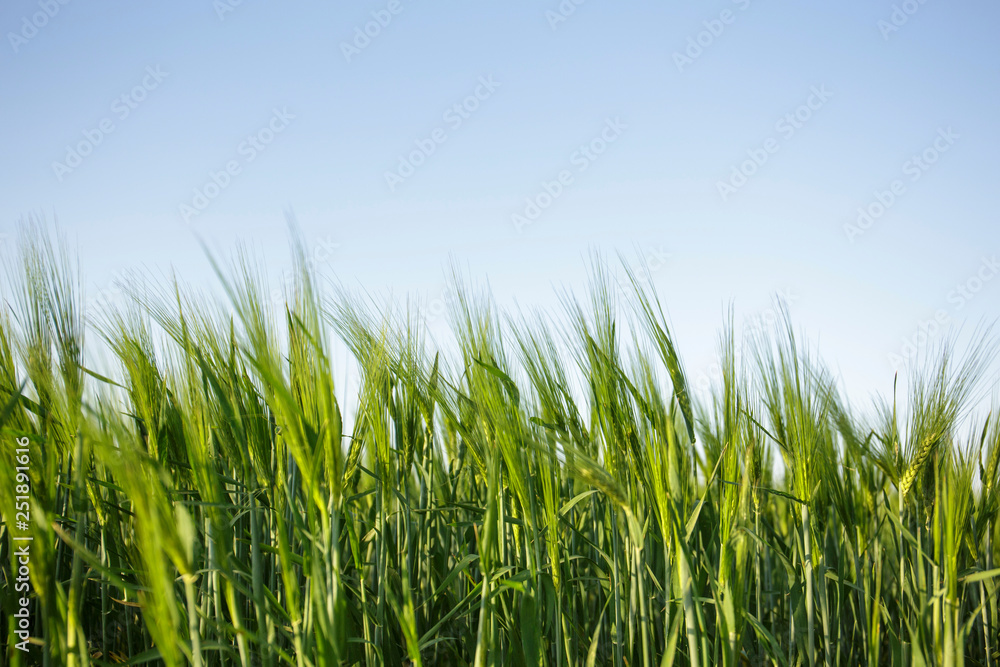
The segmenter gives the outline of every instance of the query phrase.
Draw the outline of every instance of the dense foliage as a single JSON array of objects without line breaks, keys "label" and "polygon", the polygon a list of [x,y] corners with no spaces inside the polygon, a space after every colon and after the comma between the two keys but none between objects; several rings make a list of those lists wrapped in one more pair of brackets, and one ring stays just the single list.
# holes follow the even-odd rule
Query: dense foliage
[{"label": "dense foliage", "polygon": [[[730,322],[720,339],[722,378],[708,402],[693,402],[661,305],[648,284],[626,268],[618,279],[597,260],[587,300],[566,296],[560,315],[500,313],[486,293],[457,280],[451,322],[455,345],[432,352],[417,314],[334,289],[321,292],[297,243],[297,281],[277,315],[261,272],[243,253],[218,272],[227,299],[222,304],[181,286],[129,281],[126,304],[87,313],[72,261],[38,227],[25,227],[5,280],[7,296],[0,322],[0,476],[2,609],[0,664],[95,665],[128,661],[174,665],[673,665],[999,665],[998,540],[1000,416],[972,419],[967,409],[998,384],[988,373],[995,348],[983,334],[959,357],[944,347],[908,381],[907,396],[852,410],[819,360],[797,340],[786,317],[771,331],[737,337]],[[14,441],[30,439],[33,635],[39,637],[27,654],[15,649]],[[357,360],[360,390],[347,407],[337,403],[331,357],[336,335]],[[84,334],[100,336],[113,357],[104,375],[87,368]]]}]

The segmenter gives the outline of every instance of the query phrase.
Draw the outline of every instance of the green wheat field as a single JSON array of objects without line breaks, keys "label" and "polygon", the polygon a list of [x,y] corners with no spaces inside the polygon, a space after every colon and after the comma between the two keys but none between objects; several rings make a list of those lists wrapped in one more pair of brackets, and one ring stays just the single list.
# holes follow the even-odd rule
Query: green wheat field
[{"label": "green wheat field", "polygon": [[[907,377],[885,376],[886,398],[856,406],[783,313],[776,326],[744,335],[729,318],[717,340],[723,375],[706,401],[694,400],[660,297],[624,263],[592,260],[590,288],[581,296],[564,295],[559,313],[499,310],[486,290],[456,275],[448,342],[434,345],[418,309],[339,288],[311,274],[303,243],[292,234],[297,279],[278,308],[260,265],[246,250],[213,262],[221,286],[216,298],[178,281],[128,281],[122,303],[89,310],[73,254],[41,227],[27,225],[6,255],[0,333],[1,665],[85,666],[118,664],[331,667],[335,665],[727,666],[1000,665],[999,526],[1000,407],[995,338],[982,326],[967,345],[938,344]],[[332,362],[339,339],[357,362],[357,391],[343,392],[347,369]],[[994,411],[973,409],[993,397]]]}]

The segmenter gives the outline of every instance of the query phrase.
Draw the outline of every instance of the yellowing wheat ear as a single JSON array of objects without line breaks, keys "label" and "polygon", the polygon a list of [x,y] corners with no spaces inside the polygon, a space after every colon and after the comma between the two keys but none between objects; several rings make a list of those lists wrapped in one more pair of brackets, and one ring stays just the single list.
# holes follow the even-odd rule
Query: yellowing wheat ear
[{"label": "yellowing wheat ear", "polygon": [[906,471],[900,481],[899,492],[902,498],[906,498],[914,483],[923,470],[933,451],[940,441],[940,436],[935,434],[925,437],[922,441]]}]

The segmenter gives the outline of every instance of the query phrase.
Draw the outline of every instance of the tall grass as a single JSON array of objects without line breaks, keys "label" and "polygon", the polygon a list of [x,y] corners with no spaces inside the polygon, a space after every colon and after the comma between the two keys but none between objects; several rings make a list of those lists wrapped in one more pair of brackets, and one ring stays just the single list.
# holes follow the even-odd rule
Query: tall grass
[{"label": "tall grass", "polygon": [[[566,295],[562,314],[502,312],[487,292],[455,277],[457,297],[450,312],[455,345],[436,349],[424,334],[418,307],[384,303],[339,289],[321,290],[299,243],[293,243],[297,279],[280,311],[273,312],[263,270],[242,252],[228,264],[213,260],[225,298],[215,302],[180,284],[128,283],[126,304],[84,314],[79,276],[64,249],[37,226],[26,226],[6,279],[7,299],[0,320],[0,478],[3,665],[191,664],[199,666],[494,665],[989,665],[1000,665],[998,514],[1000,510],[1000,412],[978,421],[968,408],[998,383],[988,372],[996,349],[983,331],[963,356],[946,347],[910,378],[910,393],[862,409],[849,405],[821,360],[798,339],[786,313],[774,329],[742,340],[730,316],[718,343],[723,375],[708,400],[694,401],[659,297],[626,268],[620,277],[598,258],[586,299]],[[27,654],[15,649],[14,438],[30,438],[34,644]],[[358,366],[358,394],[340,406],[332,361],[335,336],[346,345]],[[94,373],[84,352],[84,335],[101,338],[114,369]]]}]

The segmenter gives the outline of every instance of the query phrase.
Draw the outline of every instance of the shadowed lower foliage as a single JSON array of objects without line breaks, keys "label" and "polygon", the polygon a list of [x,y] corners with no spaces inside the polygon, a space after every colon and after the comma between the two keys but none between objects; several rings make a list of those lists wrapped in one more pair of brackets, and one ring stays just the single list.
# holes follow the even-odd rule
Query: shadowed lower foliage
[{"label": "shadowed lower foliage", "polygon": [[[707,400],[694,401],[660,301],[647,284],[596,259],[586,300],[565,295],[561,314],[500,312],[489,295],[458,277],[450,322],[455,344],[436,349],[427,341],[419,311],[317,285],[300,243],[293,243],[298,278],[277,313],[260,268],[242,252],[228,266],[213,261],[226,299],[213,302],[180,285],[130,281],[125,304],[86,313],[73,261],[39,226],[24,226],[18,253],[7,265],[5,304],[0,317],[0,566],[3,570],[0,665],[190,664],[200,666],[467,665],[632,666],[675,665],[1000,665],[998,514],[1000,503],[1000,413],[976,423],[967,410],[998,383],[988,372],[996,348],[982,332],[963,356],[945,347],[909,380],[909,397],[882,401],[864,413],[848,406],[830,373],[795,334],[786,314],[776,329],[741,341],[730,318],[720,338],[721,381]],[[15,534],[32,536],[33,643],[28,654],[16,650]],[[30,439],[30,531],[16,530],[14,440]],[[343,407],[336,398],[332,346],[339,337],[357,363],[358,393]],[[84,354],[84,334],[99,336],[111,360],[103,374],[88,369]]]}]

